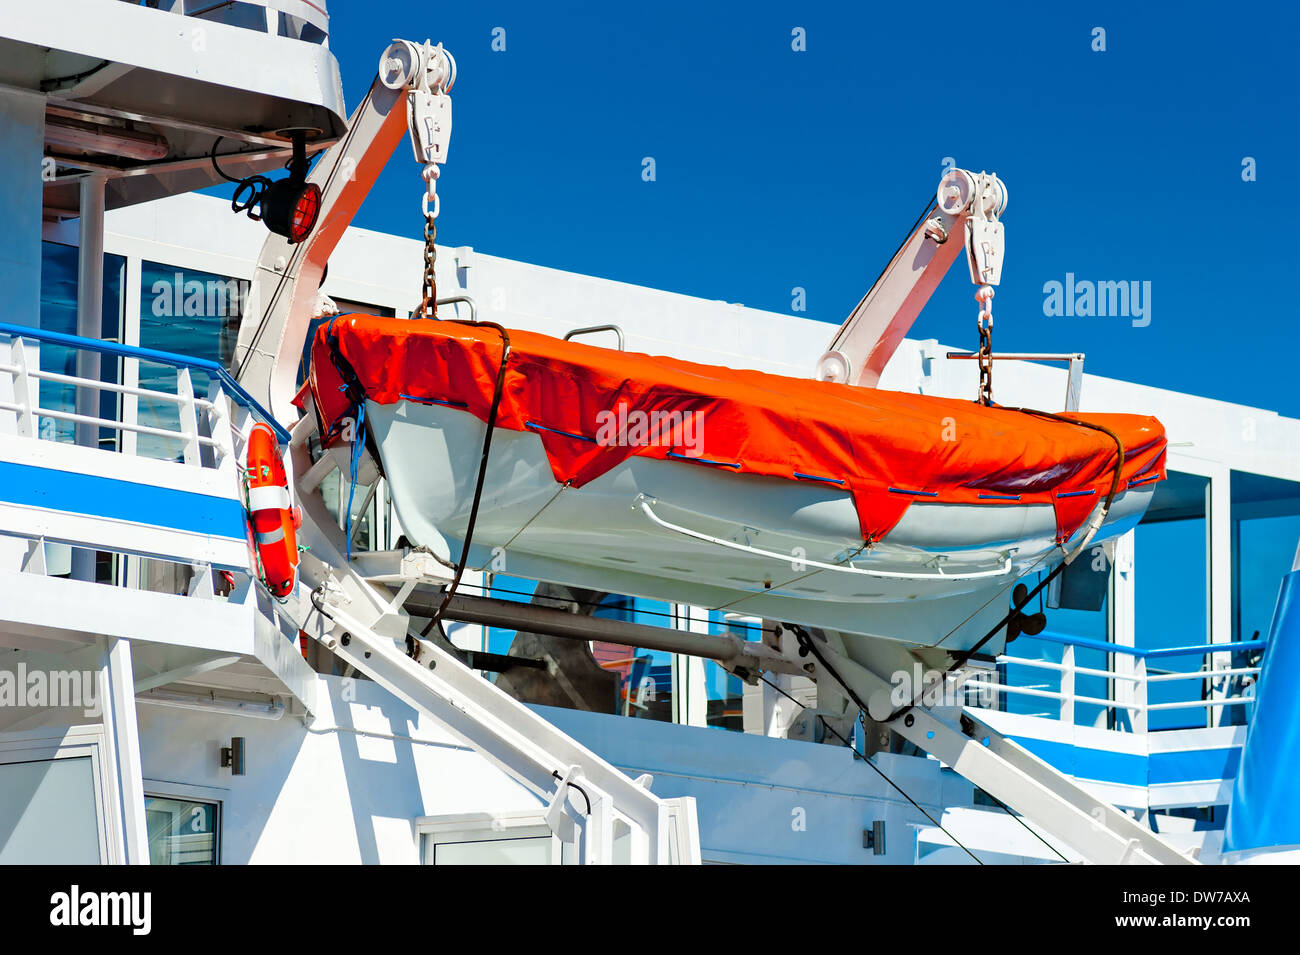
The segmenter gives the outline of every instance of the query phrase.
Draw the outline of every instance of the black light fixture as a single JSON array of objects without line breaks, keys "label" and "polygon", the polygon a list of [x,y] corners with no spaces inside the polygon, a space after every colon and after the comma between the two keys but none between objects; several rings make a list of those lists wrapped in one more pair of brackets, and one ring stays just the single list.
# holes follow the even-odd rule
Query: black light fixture
[{"label": "black light fixture", "polygon": [[288,238],[291,243],[301,242],[309,235],[316,222],[321,206],[321,191],[316,184],[306,182],[307,164],[305,149],[305,134],[301,131],[293,131],[293,154],[290,164],[288,178],[272,184],[266,189],[261,199],[262,217],[270,231]]},{"label": "black light fixture", "polygon": [[871,829],[863,830],[863,848],[872,850],[873,854],[878,856],[886,854],[885,825],[885,820],[873,820]]},{"label": "black light fixture", "polygon": [[259,174],[239,180],[224,173],[217,164],[216,142],[213,147],[212,164],[217,173],[237,186],[231,201],[232,211],[246,213],[250,219],[264,221],[270,231],[286,238],[293,244],[301,242],[310,234],[318,218],[322,203],[322,195],[318,185],[306,181],[308,166],[305,146],[306,130],[296,129],[289,132],[292,143],[292,156],[288,165],[289,174],[287,178],[274,182]]},{"label": "black light fixture", "polygon": [[230,769],[233,775],[245,775],[245,737],[232,737],[230,747],[221,747],[221,767]]}]

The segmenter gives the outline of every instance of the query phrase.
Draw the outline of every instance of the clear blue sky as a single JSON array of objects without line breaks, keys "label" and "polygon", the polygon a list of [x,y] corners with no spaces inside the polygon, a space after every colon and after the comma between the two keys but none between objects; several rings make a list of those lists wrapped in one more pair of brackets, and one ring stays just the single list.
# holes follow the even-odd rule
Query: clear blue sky
[{"label": "clear blue sky", "polygon": [[[485,3],[436,5],[412,0],[331,0],[332,46],[340,62],[349,109],[360,100],[390,37],[443,40],[460,62],[450,160],[443,173],[439,241],[539,264],[788,313],[794,285],[807,289],[809,316],[837,324],[863,294],[936,184],[946,155],[965,168],[995,170],[1009,185],[1007,262],[995,306],[998,349],[1085,350],[1089,371],[1300,415],[1291,375],[1258,372],[1260,362],[1295,362],[1297,320],[1289,192],[1298,145],[1293,45],[1300,19],[1295,4],[868,4],[655,2],[646,4]],[[1151,324],[1137,329],[1125,318],[1044,317],[1043,284],[1069,272],[1081,279],[1151,281]],[[355,221],[359,226],[415,237],[420,234],[418,170],[403,144]],[[914,326],[912,336],[975,345],[972,286],[959,263]],[[1257,160],[1257,182],[1242,182],[1242,159]],[[642,181],[642,158],[656,158],[657,181]],[[790,49],[794,27],[806,29],[806,52]],[[1092,51],[1092,29],[1106,29],[1106,52]],[[491,49],[494,27],[505,28],[506,51]]]}]

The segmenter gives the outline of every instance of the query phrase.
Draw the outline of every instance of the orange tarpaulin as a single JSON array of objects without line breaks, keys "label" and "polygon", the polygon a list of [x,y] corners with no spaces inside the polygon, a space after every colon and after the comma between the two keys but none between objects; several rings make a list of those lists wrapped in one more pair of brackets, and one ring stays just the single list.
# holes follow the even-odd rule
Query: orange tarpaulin
[{"label": "orange tarpaulin", "polygon": [[[883,391],[616,351],[517,330],[509,332],[511,348],[496,427],[538,434],[556,480],[581,487],[635,454],[671,460],[683,467],[705,467],[845,488],[854,498],[864,539],[881,540],[914,501],[989,505],[1051,503],[1061,540],[1076,532],[1110,487],[1117,453],[1113,439],[1096,430],[971,401]],[[309,383],[327,445],[339,441],[337,424],[361,397],[382,404],[410,401],[454,406],[487,421],[502,353],[501,334],[493,326],[348,315],[321,326],[314,339]],[[1108,427],[1122,439],[1126,454],[1120,489],[1163,479],[1166,435],[1155,417],[1129,414],[1081,414],[1073,416]]]}]

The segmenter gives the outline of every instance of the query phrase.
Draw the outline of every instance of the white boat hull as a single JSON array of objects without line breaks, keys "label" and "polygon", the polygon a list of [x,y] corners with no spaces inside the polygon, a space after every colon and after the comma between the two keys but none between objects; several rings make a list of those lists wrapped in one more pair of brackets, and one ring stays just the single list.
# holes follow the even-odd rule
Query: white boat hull
[{"label": "white boat hull", "polygon": [[[1060,558],[1053,507],[1047,504],[989,506],[913,503],[888,537],[865,550],[852,497],[844,490],[801,482],[731,473],[691,463],[634,456],[580,489],[557,484],[538,434],[497,429],[469,557],[472,567],[492,566],[510,575],[681,603],[929,646],[947,638],[956,624],[985,607],[994,617],[1004,613],[1011,584],[1027,573],[1049,569]],[[468,523],[484,435],[484,423],[461,409],[407,402],[385,405],[367,401],[366,418],[379,450],[399,522],[411,543],[427,545],[445,558],[458,559]],[[1147,485],[1120,492],[1095,542],[1123,533],[1139,521],[1154,491]],[[961,638],[943,644],[960,649]]]}]

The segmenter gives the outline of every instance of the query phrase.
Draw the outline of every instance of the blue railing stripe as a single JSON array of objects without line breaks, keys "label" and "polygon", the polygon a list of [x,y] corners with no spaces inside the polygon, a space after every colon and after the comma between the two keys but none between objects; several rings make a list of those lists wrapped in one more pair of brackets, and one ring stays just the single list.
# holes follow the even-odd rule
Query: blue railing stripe
[{"label": "blue railing stripe", "polygon": [[541,430],[590,443],[598,443],[596,439],[581,434],[565,431],[536,423],[537,422],[528,421],[524,424],[529,428],[536,430]]},{"label": "blue railing stripe", "polygon": [[1097,650],[1108,653],[1123,654],[1139,658],[1154,659],[1178,656],[1197,655],[1243,650],[1264,649],[1267,641],[1243,641],[1231,643],[1212,644],[1184,647],[1145,649],[1120,645],[1090,638],[1061,634],[1050,631],[1045,631],[1032,637],[1024,637],[1020,639],[1030,639]]},{"label": "blue railing stripe", "polygon": [[250,410],[271,427],[282,445],[290,441],[290,433],[241,386],[220,362],[147,348],[6,323],[0,323],[0,334],[27,339],[126,358],[132,358],[175,367],[202,370],[221,381],[232,400]]},{"label": "blue railing stripe", "polygon": [[795,471],[793,476],[799,479],[819,481],[841,485],[845,484],[844,479],[836,479],[831,477],[808,474]]},{"label": "blue railing stripe", "polygon": [[701,457],[696,457],[671,451],[666,452],[667,457],[679,459],[702,464],[736,469],[740,469],[741,465],[736,463],[714,460]]}]

